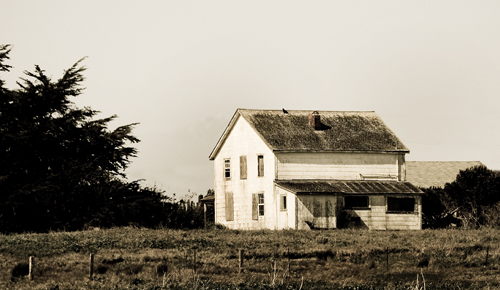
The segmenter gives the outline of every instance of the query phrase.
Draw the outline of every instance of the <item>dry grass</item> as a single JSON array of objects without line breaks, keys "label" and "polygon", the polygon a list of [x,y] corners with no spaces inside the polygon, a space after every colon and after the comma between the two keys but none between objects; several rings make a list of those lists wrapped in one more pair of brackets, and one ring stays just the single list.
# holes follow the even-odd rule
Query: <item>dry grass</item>
[{"label": "dry grass", "polygon": [[[250,289],[254,288],[301,289],[348,289],[352,286],[371,287],[378,289],[417,289],[416,280],[417,275],[423,274],[428,289],[494,289],[500,286],[500,230],[487,229],[473,230],[373,231],[340,230],[326,231],[249,231],[215,230],[204,231],[156,230],[129,228],[119,228],[107,230],[42,234],[0,235],[0,289],[202,289],[229,288]],[[11,278],[12,271],[18,264],[27,262],[29,254],[35,256],[35,282],[29,282],[25,277]],[[91,281],[88,277],[90,252],[95,254],[95,276]],[[245,258],[243,272],[238,274],[238,249],[245,249]],[[387,252],[389,257],[389,268],[387,268]],[[196,251],[196,263],[194,263],[194,251]]]}]

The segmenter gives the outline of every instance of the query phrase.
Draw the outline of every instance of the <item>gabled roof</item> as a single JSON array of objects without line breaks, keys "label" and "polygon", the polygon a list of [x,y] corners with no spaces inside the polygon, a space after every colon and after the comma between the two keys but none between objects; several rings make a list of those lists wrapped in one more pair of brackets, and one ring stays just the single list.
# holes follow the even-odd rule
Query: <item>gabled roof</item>
[{"label": "gabled roof", "polygon": [[438,187],[444,187],[445,183],[450,183],[454,181],[460,170],[464,170],[471,167],[483,165],[480,161],[406,161],[406,179],[414,185],[426,188],[431,186]]},{"label": "gabled roof", "polygon": [[297,194],[326,194],[324,193],[338,194],[418,194],[424,193],[418,188],[408,182],[400,181],[348,180],[276,180],[275,184],[284,189]]},{"label": "gabled roof", "polygon": [[409,153],[408,149],[387,126],[375,112],[371,111],[356,112],[340,111],[318,111],[321,122],[321,128],[317,131],[309,122],[309,116],[312,111],[300,110],[289,110],[287,114],[280,110],[260,110],[238,109],[209,157],[212,161],[217,154],[238,118],[243,117],[256,132],[270,149],[274,151],[353,151],[402,152]]}]

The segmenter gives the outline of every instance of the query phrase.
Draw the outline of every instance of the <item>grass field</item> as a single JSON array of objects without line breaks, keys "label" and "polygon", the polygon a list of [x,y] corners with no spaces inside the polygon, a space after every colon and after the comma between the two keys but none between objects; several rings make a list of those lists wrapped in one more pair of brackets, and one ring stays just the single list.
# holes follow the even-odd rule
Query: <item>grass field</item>
[{"label": "grass field", "polygon": [[[46,234],[30,234],[0,235],[0,289],[203,289],[424,289],[424,280],[426,289],[500,289],[500,229],[464,230],[376,231],[337,230],[329,231],[241,231],[216,229],[187,231],[166,229],[160,230],[129,228],[76,232],[57,232]],[[34,256],[34,281],[29,281],[25,274],[29,256]],[[94,277],[89,279],[90,253],[94,254]],[[243,269],[239,274],[239,249],[244,249]]]}]

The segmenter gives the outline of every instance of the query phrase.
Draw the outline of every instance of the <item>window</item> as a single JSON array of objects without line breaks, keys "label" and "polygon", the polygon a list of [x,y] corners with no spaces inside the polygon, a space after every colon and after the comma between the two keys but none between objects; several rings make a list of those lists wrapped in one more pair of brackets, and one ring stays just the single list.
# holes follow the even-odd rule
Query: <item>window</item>
[{"label": "window", "polygon": [[264,156],[262,155],[258,155],[258,176],[260,177],[264,176]]},{"label": "window", "polygon": [[387,200],[387,211],[390,212],[414,212],[415,210],[415,198],[408,198],[388,197]]},{"label": "window", "polygon": [[264,193],[253,193],[252,196],[252,219],[254,220],[258,220],[259,218],[264,216]]},{"label": "window", "polygon": [[230,159],[224,159],[224,175],[225,179],[230,179],[231,175],[230,168]]},{"label": "window", "polygon": [[281,195],[280,198],[280,210],[282,211],[286,211],[287,209],[287,202],[286,195]]},{"label": "window", "polygon": [[247,160],[246,156],[240,156],[240,179],[247,179]]},{"label": "window", "polygon": [[264,195],[263,193],[259,193],[258,196],[258,212],[259,216],[264,216]]},{"label": "window", "polygon": [[349,209],[369,209],[369,197],[367,196],[345,196],[344,199],[344,208]]}]

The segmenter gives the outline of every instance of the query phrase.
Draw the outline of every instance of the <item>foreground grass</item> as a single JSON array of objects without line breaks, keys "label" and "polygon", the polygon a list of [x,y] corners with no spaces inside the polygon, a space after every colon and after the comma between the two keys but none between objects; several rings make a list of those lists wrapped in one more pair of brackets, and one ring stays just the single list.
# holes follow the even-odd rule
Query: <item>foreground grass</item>
[{"label": "foreground grass", "polygon": [[[107,230],[37,234],[0,235],[0,289],[219,289],[423,289],[422,278],[427,289],[500,289],[500,230],[489,229],[471,230],[377,231],[338,230],[330,231],[268,231],[198,230],[189,231],[173,230],[156,230],[129,228],[118,228]],[[27,262],[30,255],[35,257],[35,281],[28,281],[26,277],[12,277],[12,271],[16,266]],[[89,280],[89,253],[95,254],[95,276]],[[238,249],[246,251],[243,271],[239,274]]]}]

